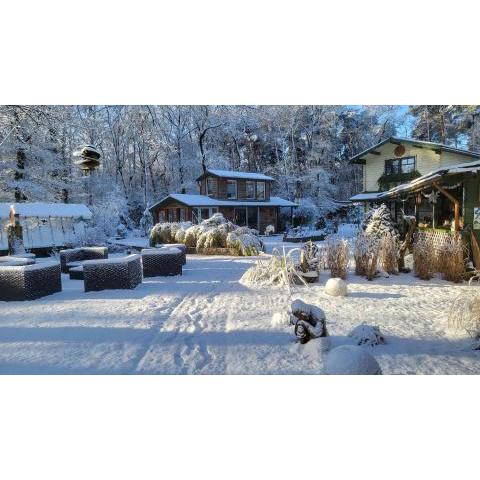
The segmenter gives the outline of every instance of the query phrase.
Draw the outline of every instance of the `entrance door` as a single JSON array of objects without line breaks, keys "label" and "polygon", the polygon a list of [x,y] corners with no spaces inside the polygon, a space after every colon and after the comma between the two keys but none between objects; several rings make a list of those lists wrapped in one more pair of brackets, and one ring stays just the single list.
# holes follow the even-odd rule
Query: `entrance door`
[{"label": "entrance door", "polygon": [[246,208],[235,208],[235,212],[234,214],[235,220],[235,224],[239,226],[246,226],[247,224]]},{"label": "entrance door", "polygon": [[247,207],[248,217],[248,227],[253,229],[258,230],[258,207]]}]

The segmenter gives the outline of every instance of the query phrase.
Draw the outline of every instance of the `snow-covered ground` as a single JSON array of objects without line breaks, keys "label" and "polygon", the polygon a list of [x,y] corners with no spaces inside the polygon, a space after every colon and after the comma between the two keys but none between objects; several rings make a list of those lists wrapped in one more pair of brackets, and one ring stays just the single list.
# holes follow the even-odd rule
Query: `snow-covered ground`
[{"label": "snow-covered ground", "polygon": [[[290,300],[284,288],[251,289],[238,282],[242,274],[255,262],[255,258],[189,256],[182,276],[147,279],[134,290],[83,293],[83,282],[70,280],[63,274],[63,292],[30,302],[0,302],[0,373],[61,373],[166,374],[193,373],[216,374],[317,374],[323,371],[323,354],[320,341],[314,340],[303,346],[294,342],[293,327],[278,322],[292,299],[298,298],[321,307],[326,313],[332,346],[354,343],[348,332],[363,321],[379,326],[388,344],[365,348],[374,355],[385,374],[480,374],[480,352],[471,350],[469,340],[455,336],[447,331],[447,313],[450,300],[461,290],[475,287],[455,285],[441,280],[420,281],[408,273],[370,282],[351,273],[347,279],[350,292],[348,297],[329,297],[322,292],[329,272],[322,272],[319,284],[295,288]],[[282,247],[281,237],[266,238],[268,252],[275,246]]]}]

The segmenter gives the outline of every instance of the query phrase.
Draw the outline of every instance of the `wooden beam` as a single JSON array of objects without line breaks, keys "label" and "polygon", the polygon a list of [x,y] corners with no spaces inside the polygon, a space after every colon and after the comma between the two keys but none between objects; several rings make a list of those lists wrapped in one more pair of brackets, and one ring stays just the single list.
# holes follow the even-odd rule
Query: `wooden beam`
[{"label": "wooden beam", "polygon": [[356,160],[353,163],[364,165],[366,164],[366,160],[363,158],[361,158]]},{"label": "wooden beam", "polygon": [[442,152],[442,150],[437,148],[432,148],[432,149],[436,154],[440,155]]},{"label": "wooden beam", "polygon": [[374,151],[367,152],[374,155],[381,155],[381,152],[373,150]]},{"label": "wooden beam", "polygon": [[446,190],[440,186],[435,182],[433,182],[433,186],[452,202],[454,205],[454,220],[455,230],[457,233],[460,229],[459,216],[459,207],[460,209],[459,201],[454,197]]},{"label": "wooden beam", "polygon": [[422,146],[417,144],[413,144],[413,147],[416,148],[422,149],[424,147]]},{"label": "wooden beam", "polygon": [[396,145],[401,145],[401,142],[400,141],[392,140],[389,142]]}]

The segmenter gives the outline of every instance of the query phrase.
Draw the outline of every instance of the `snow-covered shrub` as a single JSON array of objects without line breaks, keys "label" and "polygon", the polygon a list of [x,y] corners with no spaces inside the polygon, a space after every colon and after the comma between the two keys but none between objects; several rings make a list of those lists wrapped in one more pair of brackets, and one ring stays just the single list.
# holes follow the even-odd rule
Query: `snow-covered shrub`
[{"label": "snow-covered shrub", "polygon": [[203,229],[202,233],[198,237],[196,246],[197,252],[201,252],[203,249],[218,248],[225,248],[227,243],[227,234],[224,229],[222,229],[219,227],[212,227],[214,228]]},{"label": "snow-covered shrub", "polygon": [[299,340],[303,345],[313,338],[326,337],[328,334],[326,326],[326,317],[324,311],[320,308],[313,305],[307,304],[301,300],[297,299],[292,302],[291,307],[292,314],[291,319],[291,324],[294,325],[294,334]]},{"label": "snow-covered shrub", "polygon": [[328,354],[325,360],[325,373],[331,375],[377,375],[382,374],[380,366],[374,357],[359,346],[349,345],[342,345],[331,350]]},{"label": "snow-covered shrub", "polygon": [[361,324],[354,328],[348,335],[348,336],[353,338],[357,345],[365,345],[374,346],[386,343],[384,337],[381,333],[379,327],[365,324]]},{"label": "snow-covered shrub", "polygon": [[331,235],[326,239],[327,261],[327,266],[330,270],[332,277],[337,278],[345,279],[347,275],[348,264],[349,260],[349,245],[348,241],[335,235]]},{"label": "snow-covered shrub", "polygon": [[269,236],[275,233],[275,227],[272,225],[267,225],[265,229],[265,235]]},{"label": "snow-covered shrub", "polygon": [[384,203],[377,208],[369,210],[365,216],[362,226],[362,230],[368,235],[372,235],[379,239],[381,239],[387,232],[392,234],[398,236],[398,232],[394,221],[388,208]]},{"label": "snow-covered shrub", "polygon": [[299,205],[295,210],[293,218],[295,226],[307,225],[311,225],[315,224],[318,218],[319,213],[318,208],[310,199],[301,199]]},{"label": "snow-covered shrub", "polygon": [[450,329],[467,333],[471,337],[476,338],[480,338],[480,293],[477,292],[475,288],[469,288],[469,289],[457,295],[451,303],[448,312],[448,325]]},{"label": "snow-covered shrub", "polygon": [[251,233],[238,233],[239,229],[229,232],[226,238],[226,246],[229,248],[234,250],[237,255],[248,256],[255,256],[260,254],[260,252],[264,250],[263,244],[259,238],[255,235]]},{"label": "snow-covered shrub", "polygon": [[346,296],[348,293],[347,285],[345,281],[340,278],[330,278],[326,283],[324,290],[324,294],[325,293],[332,296]]},{"label": "snow-covered shrub", "polygon": [[152,227],[149,237],[149,242],[150,246],[154,246],[158,244],[169,243],[173,243],[173,240],[171,232],[171,226],[172,224],[168,222],[158,223]]},{"label": "snow-covered shrub", "polygon": [[200,225],[193,225],[186,229],[184,237],[184,244],[189,248],[196,248],[197,240],[199,235],[201,234],[201,230]]},{"label": "snow-covered shrub", "polygon": [[185,238],[186,234],[186,229],[182,228],[181,228],[177,230],[175,234],[175,243],[184,243]]},{"label": "snow-covered shrub", "polygon": [[295,265],[292,255],[300,249],[293,249],[283,256],[277,249],[274,249],[271,256],[264,259],[259,259],[254,266],[248,269],[241,278],[241,283],[250,286],[290,285],[299,283],[306,284],[297,271]]},{"label": "snow-covered shrub", "polygon": [[145,235],[148,234],[153,226],[153,218],[151,213],[149,209],[147,208],[146,208],[143,213],[141,218],[139,224],[140,229],[144,232]]}]

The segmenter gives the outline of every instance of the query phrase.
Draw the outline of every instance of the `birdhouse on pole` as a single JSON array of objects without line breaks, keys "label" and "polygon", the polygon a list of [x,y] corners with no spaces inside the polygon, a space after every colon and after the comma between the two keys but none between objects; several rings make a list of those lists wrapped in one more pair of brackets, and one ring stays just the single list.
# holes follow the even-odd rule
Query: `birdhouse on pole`
[{"label": "birdhouse on pole", "polygon": [[73,152],[73,156],[78,158],[74,163],[79,166],[83,171],[85,175],[87,175],[94,171],[100,164],[99,160],[101,156],[100,152],[92,145],[84,145],[77,150]]}]

